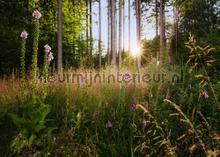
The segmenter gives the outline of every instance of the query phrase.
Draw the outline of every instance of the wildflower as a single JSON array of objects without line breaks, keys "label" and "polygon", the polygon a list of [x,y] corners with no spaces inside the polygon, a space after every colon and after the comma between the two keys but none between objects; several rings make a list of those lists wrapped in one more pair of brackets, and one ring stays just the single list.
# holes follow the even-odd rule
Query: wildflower
[{"label": "wildflower", "polygon": [[48,61],[52,61],[54,58],[53,53],[51,51],[48,56]]},{"label": "wildflower", "polygon": [[202,96],[206,99],[210,98],[209,97],[207,90],[206,92],[205,90],[202,94]]},{"label": "wildflower", "polygon": [[175,10],[174,12],[174,16],[178,18],[180,15],[178,10]]},{"label": "wildflower", "polygon": [[35,10],[32,14],[32,15],[35,19],[39,19],[43,16],[42,15],[38,10]]},{"label": "wildflower", "polygon": [[113,127],[112,123],[109,121],[108,121],[105,126],[105,128],[110,129]]},{"label": "wildflower", "polygon": [[129,72],[125,72],[123,75],[123,80],[127,80],[130,79],[131,76]]},{"label": "wildflower", "polygon": [[22,33],[21,31],[20,37],[24,39],[27,39],[28,35],[29,34],[25,31],[23,31]]},{"label": "wildflower", "polygon": [[131,109],[134,110],[136,110],[138,107],[138,103],[137,102],[133,102],[131,105]]},{"label": "wildflower", "polygon": [[51,47],[47,44],[43,47],[46,48],[43,50],[47,53],[49,53],[51,51]]},{"label": "wildflower", "polygon": [[168,93],[167,92],[165,99],[170,100],[171,99],[171,95]]}]

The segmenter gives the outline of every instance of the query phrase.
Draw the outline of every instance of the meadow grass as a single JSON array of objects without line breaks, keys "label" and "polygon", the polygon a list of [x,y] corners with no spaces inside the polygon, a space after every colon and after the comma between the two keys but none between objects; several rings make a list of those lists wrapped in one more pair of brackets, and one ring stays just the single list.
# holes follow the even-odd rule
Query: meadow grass
[{"label": "meadow grass", "polygon": [[[28,82],[23,96],[19,95],[19,84],[17,79],[0,80],[0,129],[0,156],[83,156],[117,157],[152,156],[218,156],[220,152],[219,113],[219,109],[214,100],[212,93],[207,89],[209,95],[208,99],[202,96],[199,86],[194,78],[185,72],[183,76],[183,82],[170,82],[171,78],[176,74],[180,74],[180,68],[176,67],[158,67],[150,64],[148,67],[143,68],[136,72],[136,69],[121,69],[120,73],[127,76],[136,73],[147,74],[151,75],[164,73],[167,77],[161,82],[153,81],[136,83],[132,82],[128,83],[122,82],[96,82],[91,85],[85,80],[81,82],[61,82],[37,83],[37,90],[33,99],[31,88],[28,87]],[[76,71],[69,70],[65,73],[80,74],[90,73],[94,76],[98,73],[113,74],[117,74],[118,70],[114,70],[107,68],[101,71],[81,69]]]}]

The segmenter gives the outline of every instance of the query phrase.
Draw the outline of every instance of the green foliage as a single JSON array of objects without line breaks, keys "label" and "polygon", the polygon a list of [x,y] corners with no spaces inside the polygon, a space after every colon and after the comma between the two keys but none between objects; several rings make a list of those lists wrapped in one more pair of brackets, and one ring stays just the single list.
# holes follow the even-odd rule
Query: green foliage
[{"label": "green foliage", "polygon": [[[32,55],[31,57],[32,48],[34,39],[33,39],[35,32],[30,30],[32,30],[33,20],[31,16],[33,10],[38,9],[42,13],[42,17],[40,20],[40,28],[39,49],[39,57],[38,64],[42,66],[43,64],[43,53],[41,53],[43,49],[43,45],[49,41],[54,49],[54,54],[56,54],[57,44],[57,10],[58,6],[57,1],[43,0],[45,1],[34,0],[30,1],[24,0],[25,1],[13,0],[2,0],[0,3],[0,15],[1,13],[0,22],[1,20],[0,27],[3,31],[0,35],[0,45],[1,49],[0,58],[0,74],[10,74],[13,68],[18,70],[19,64],[19,60],[16,59],[20,57],[19,56],[18,49],[20,49],[19,34],[25,27],[30,34],[30,39],[27,43],[26,47],[28,52],[25,58],[27,66],[31,65]],[[71,66],[78,67],[83,56],[89,53],[88,40],[90,39],[81,38],[82,32],[86,30],[86,27],[90,27],[84,25],[86,20],[85,13],[85,1],[81,0],[77,2],[67,0],[63,0],[63,45],[64,57],[65,65],[69,67]]]},{"label": "green foliage", "polygon": [[[157,66],[151,64],[138,71],[153,74],[164,73],[171,78],[180,68],[183,73],[183,82],[165,82],[160,83],[150,82],[146,85],[133,83],[128,85],[123,83],[110,84],[94,84],[90,86],[84,82],[77,84],[65,83],[51,84],[36,84],[38,56],[40,65],[43,61],[43,75],[47,79],[49,66],[46,53],[42,58],[42,44],[48,41],[56,48],[57,19],[56,15],[57,7],[57,1],[41,0],[25,1],[10,1],[0,0],[0,14],[2,33],[0,37],[2,46],[1,61],[1,70],[8,66],[16,66],[17,63],[10,63],[11,54],[16,53],[19,43],[15,40],[24,24],[28,28],[32,23],[29,18],[33,9],[40,8],[43,14],[40,26],[38,20],[34,20],[35,30],[30,33],[33,38],[33,43],[27,41],[27,52],[33,44],[31,79],[33,88],[23,89],[27,97],[21,100],[17,96],[18,91],[15,80],[0,80],[0,152],[0,156],[96,156],[115,157],[122,156],[129,157],[159,156],[163,157],[208,156],[220,156],[220,111],[219,102],[220,89],[219,80],[209,74],[217,63],[212,58],[217,56],[212,47],[216,47],[215,51],[219,53],[219,40],[217,14],[219,9],[214,7],[217,1],[193,0],[176,1],[181,13],[181,23],[179,35],[183,40],[172,43],[182,46],[185,36],[191,31],[199,38],[197,42],[191,34],[186,46],[190,51],[186,67],[173,67],[165,65]],[[76,1],[63,0],[63,14],[64,58],[66,66],[89,67],[99,60],[95,52],[93,56],[89,55],[91,48],[89,44],[94,41],[90,35],[86,40],[83,33],[91,26],[85,26],[86,18],[86,2],[82,0]],[[158,50],[158,38],[143,42],[143,55],[144,61],[150,62],[151,56],[155,57]],[[136,60],[124,53],[124,66],[136,73]],[[21,60],[21,72],[24,77],[25,65],[25,43],[22,41]],[[178,47],[175,58],[187,59],[185,51]],[[17,24],[16,28],[8,17],[12,17]],[[90,68],[88,72],[80,69],[80,73],[92,72]],[[205,91],[209,94],[206,97],[201,93]],[[134,101],[137,106],[132,108]],[[207,41],[211,46],[206,46]],[[107,69],[104,73],[111,71]],[[5,115],[10,112],[9,117]],[[11,118],[14,125],[10,123]],[[108,122],[112,125],[107,126]]]},{"label": "green foliage", "polygon": [[29,99],[19,106],[19,113],[11,113],[9,114],[13,122],[18,130],[18,135],[15,136],[11,143],[11,151],[16,154],[25,153],[24,151],[31,150],[35,150],[35,152],[38,147],[45,147],[46,145],[47,140],[49,137],[51,133],[52,130],[53,129],[46,125],[48,125],[48,121],[49,119],[47,117],[51,110],[49,105],[45,104],[44,103],[40,97],[36,97],[35,99]]},{"label": "green foliage", "polygon": [[19,37],[20,33],[24,28],[28,29],[30,25],[29,26],[27,15],[32,13],[28,13],[27,7],[25,7],[27,0],[22,1],[6,0],[2,0],[0,3],[0,15],[1,13],[0,20],[0,30],[1,28],[2,32],[0,35],[0,45],[1,49],[0,58],[0,74],[7,74],[11,73],[13,68],[18,68],[20,64],[19,61],[19,54],[20,46],[21,46]]},{"label": "green foliage", "polygon": [[191,67],[190,71],[192,71],[199,68],[202,68],[209,69],[207,68],[212,67],[215,61],[213,58],[212,54],[215,49],[210,47],[209,45],[205,47],[199,47],[201,46],[197,45],[196,40],[195,40],[193,35],[190,34],[189,39],[190,40],[186,43],[186,47],[191,50],[190,51],[189,59],[186,63],[191,65]]},{"label": "green foliage", "polygon": [[156,37],[152,40],[145,40],[143,43],[142,49],[143,55],[144,60],[148,62],[148,63],[151,62],[151,57],[153,57],[157,58],[158,55],[157,55],[159,51],[159,37]]},{"label": "green foliage", "polygon": [[178,4],[182,19],[181,22],[183,29],[185,29],[185,35],[186,35],[190,32],[191,32],[197,36],[195,37],[201,37],[203,36],[211,30],[215,30],[219,29],[215,26],[218,25],[217,21],[219,9],[217,6],[217,0],[208,1],[202,0],[186,0],[184,1],[180,0],[176,2]]},{"label": "green foliage", "polygon": [[215,61],[213,58],[212,53],[215,49],[210,47],[209,45],[205,47],[204,48],[198,45],[197,46],[196,40],[195,40],[193,35],[190,34],[189,40],[190,41],[186,43],[186,47],[190,49],[190,54],[189,59],[187,62],[187,64],[191,64],[190,70],[189,71],[190,73],[193,72],[194,77],[200,81],[199,83],[203,91],[208,85],[211,90],[214,96],[216,103],[216,105],[220,105],[218,103],[217,97],[215,93],[214,88],[212,84],[211,80],[209,76],[208,71],[210,67],[213,67]]},{"label": "green foliage", "polygon": [[[147,86],[139,85],[131,85],[121,84],[120,86],[115,84],[95,84],[91,87],[86,83],[81,85],[75,84],[51,84],[48,86],[47,97],[36,97],[36,99],[28,99],[19,106],[17,114],[11,114],[15,127],[10,127],[9,123],[1,123],[2,127],[16,129],[18,132],[12,133],[13,141],[1,140],[1,143],[6,142],[11,144],[11,148],[23,155],[27,154],[31,155],[35,154],[55,156],[138,156],[142,157],[147,155],[154,156],[196,156],[197,153],[203,156],[217,153],[220,146],[219,138],[219,110],[215,103],[213,95],[210,92],[208,100],[201,96],[199,83],[192,74],[188,73],[188,68],[184,69],[184,82],[174,83],[165,82],[160,84],[156,83],[148,83]],[[150,73],[158,72],[158,67],[151,66],[147,69],[141,69]],[[167,74],[173,69],[160,66],[160,73],[166,72]],[[138,107],[135,111],[130,106],[134,101],[138,102]],[[112,128],[104,127],[109,120],[112,124]],[[218,84],[215,84],[216,96],[219,93]],[[37,93],[42,94],[42,88],[37,88]],[[164,101],[168,92],[170,95],[170,99]],[[51,127],[57,128],[51,133]],[[38,86],[46,86],[44,84]]]}]

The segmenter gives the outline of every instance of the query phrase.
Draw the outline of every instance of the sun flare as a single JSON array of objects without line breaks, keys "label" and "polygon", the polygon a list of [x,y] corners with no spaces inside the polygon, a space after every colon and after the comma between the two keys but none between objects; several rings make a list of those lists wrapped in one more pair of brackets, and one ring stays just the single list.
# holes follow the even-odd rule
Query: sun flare
[{"label": "sun flare", "polygon": [[134,44],[131,48],[131,50],[130,54],[135,57],[140,55],[140,50],[139,46],[135,45]]}]

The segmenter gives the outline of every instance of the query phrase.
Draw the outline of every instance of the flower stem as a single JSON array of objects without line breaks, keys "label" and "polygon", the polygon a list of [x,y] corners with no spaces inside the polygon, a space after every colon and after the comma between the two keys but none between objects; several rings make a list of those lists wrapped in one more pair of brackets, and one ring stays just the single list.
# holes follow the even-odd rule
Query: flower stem
[{"label": "flower stem", "polygon": [[26,39],[23,38],[21,42],[21,46],[20,59],[20,76],[21,80],[20,83],[20,89],[22,93],[24,92],[23,89],[24,91],[25,81],[25,59],[26,45]]},{"label": "flower stem", "polygon": [[31,74],[31,85],[34,90],[36,87],[37,70],[38,52],[38,48],[39,32],[39,20],[35,20],[34,36],[33,43],[33,49],[32,60],[31,71],[32,69]]}]

